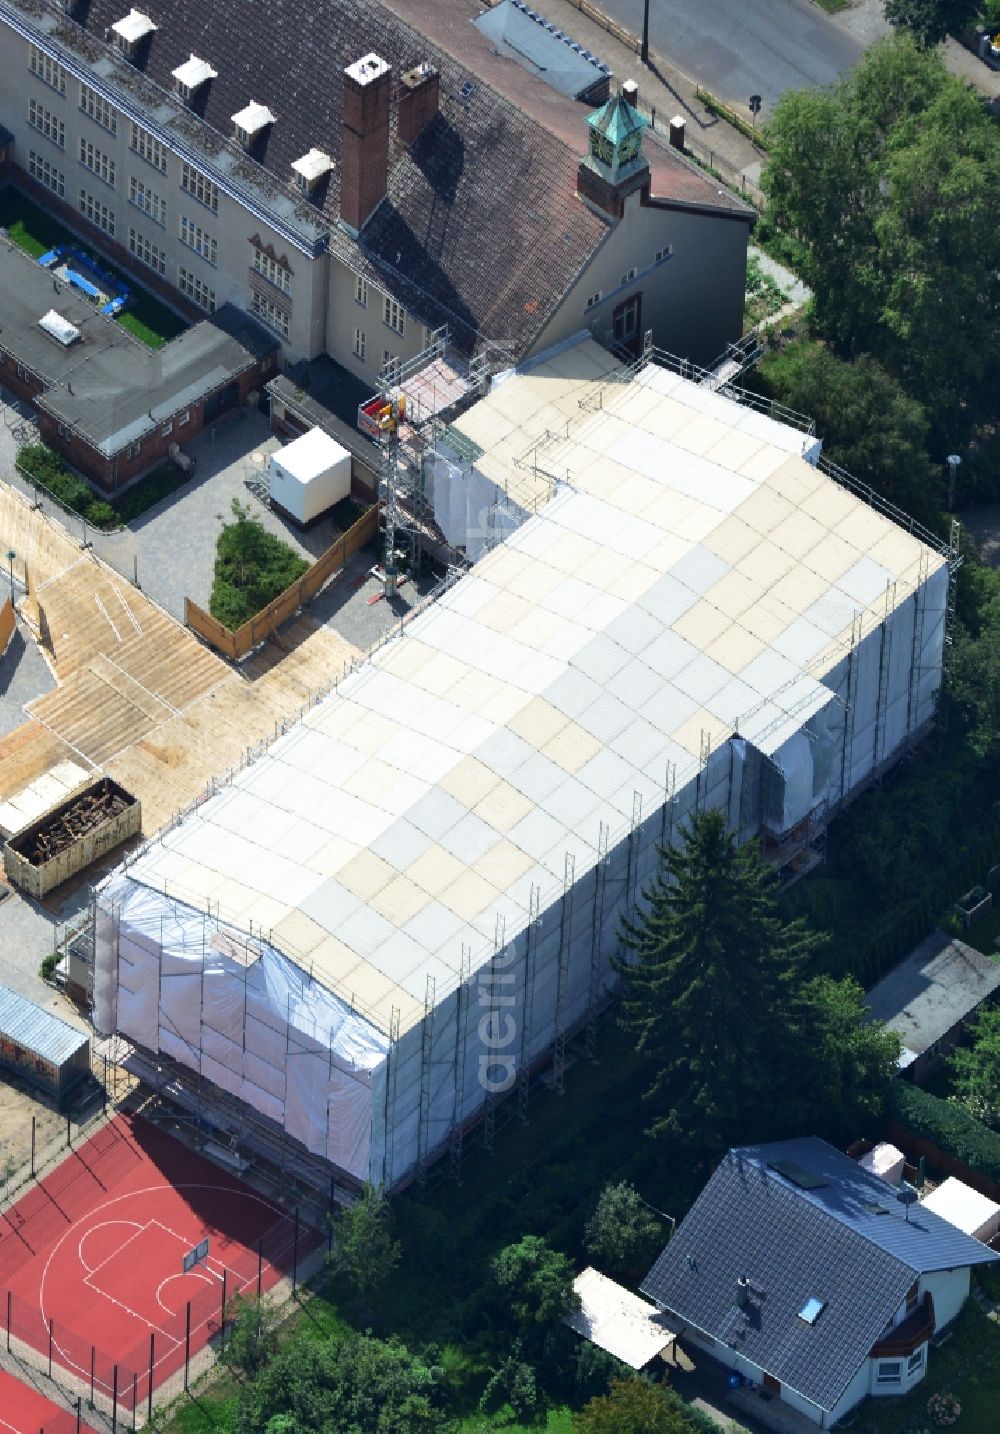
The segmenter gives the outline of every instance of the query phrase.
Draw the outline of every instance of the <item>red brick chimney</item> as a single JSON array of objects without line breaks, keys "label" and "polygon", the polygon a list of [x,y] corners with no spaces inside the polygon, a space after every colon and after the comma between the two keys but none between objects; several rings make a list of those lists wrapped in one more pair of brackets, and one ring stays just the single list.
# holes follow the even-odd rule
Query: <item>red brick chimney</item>
[{"label": "red brick chimney", "polygon": [[440,74],[429,62],[424,61],[401,75],[397,120],[399,141],[408,146],[413,144],[427,124],[439,110]]},{"label": "red brick chimney", "polygon": [[343,221],[353,232],[359,232],[387,193],[388,173],[391,73],[389,65],[373,52],[345,69],[340,187],[340,213]]}]

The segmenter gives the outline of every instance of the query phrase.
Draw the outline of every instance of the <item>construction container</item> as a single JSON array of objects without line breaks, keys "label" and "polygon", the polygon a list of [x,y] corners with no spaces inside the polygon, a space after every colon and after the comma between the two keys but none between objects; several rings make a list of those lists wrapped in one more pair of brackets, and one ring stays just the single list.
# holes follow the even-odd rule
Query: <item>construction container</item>
[{"label": "construction container", "polygon": [[[141,806],[138,800],[106,776],[61,803],[20,831],[7,842],[4,852],[5,871],[10,881],[38,899],[140,831]],[[106,817],[99,809],[106,808]]]},{"label": "construction container", "polygon": [[304,527],[315,521],[337,503],[351,494],[351,453],[319,428],[313,428],[271,456],[268,465],[271,503],[298,525]]},{"label": "construction container", "polygon": [[90,1044],[88,1035],[4,986],[0,986],[0,1065],[6,1068],[59,1101],[90,1072]]}]

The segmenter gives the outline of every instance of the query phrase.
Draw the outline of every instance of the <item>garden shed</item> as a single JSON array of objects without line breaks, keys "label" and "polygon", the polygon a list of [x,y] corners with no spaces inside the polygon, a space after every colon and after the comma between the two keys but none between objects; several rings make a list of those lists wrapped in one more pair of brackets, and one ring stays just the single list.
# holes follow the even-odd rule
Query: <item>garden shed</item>
[{"label": "garden shed", "polygon": [[985,1243],[989,1243],[1000,1231],[1000,1205],[955,1177],[949,1177],[925,1197],[922,1203],[927,1208],[964,1232]]}]

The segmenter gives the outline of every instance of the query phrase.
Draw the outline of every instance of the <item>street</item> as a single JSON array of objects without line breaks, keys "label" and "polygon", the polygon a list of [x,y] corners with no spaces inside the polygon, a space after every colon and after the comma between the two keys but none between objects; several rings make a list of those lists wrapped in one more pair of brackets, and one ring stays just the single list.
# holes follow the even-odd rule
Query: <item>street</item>
[{"label": "street", "polygon": [[[663,56],[718,97],[745,109],[750,95],[757,92],[763,99],[762,113],[766,117],[784,89],[828,85],[858,61],[864,43],[836,25],[812,0],[687,0],[650,0],[650,50]],[[602,7],[610,16],[638,36],[642,34],[643,0],[601,0]]]}]

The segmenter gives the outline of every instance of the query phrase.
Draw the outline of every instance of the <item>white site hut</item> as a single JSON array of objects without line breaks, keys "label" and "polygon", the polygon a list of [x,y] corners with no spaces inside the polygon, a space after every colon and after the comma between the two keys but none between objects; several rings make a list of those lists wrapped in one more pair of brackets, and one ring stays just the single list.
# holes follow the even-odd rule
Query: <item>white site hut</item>
[{"label": "white site hut", "polygon": [[989,1243],[1000,1231],[1000,1205],[955,1177],[949,1177],[923,1200],[923,1205],[967,1234],[985,1243]]}]

